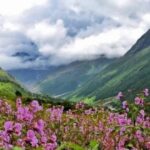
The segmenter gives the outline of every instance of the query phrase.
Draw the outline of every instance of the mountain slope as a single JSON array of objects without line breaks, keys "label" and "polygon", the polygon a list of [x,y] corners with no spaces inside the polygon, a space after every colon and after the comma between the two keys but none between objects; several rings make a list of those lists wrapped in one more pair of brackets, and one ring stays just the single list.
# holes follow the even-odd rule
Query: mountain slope
[{"label": "mountain slope", "polygon": [[99,59],[88,61],[80,61],[72,63],[68,65],[59,67],[58,69],[50,73],[49,74],[46,79],[41,82],[38,85],[38,86],[42,93],[44,93],[50,95],[59,96],[63,97],[63,96],[67,95],[72,92],[79,87],[82,86],[83,83],[87,82],[87,81],[95,76],[95,74],[101,71],[113,61],[115,60],[113,59],[108,59],[104,57],[100,57]]},{"label": "mountain slope", "polygon": [[116,95],[118,91],[126,91],[130,89],[135,91],[137,90],[141,90],[146,87],[150,87],[150,66],[149,68],[150,62],[150,30],[142,36],[126,55],[116,61],[107,67],[101,72],[96,75],[95,78],[92,79],[83,85],[75,91],[71,93],[69,97],[83,98],[84,97],[91,97],[96,96],[96,99],[106,98],[112,96]]},{"label": "mountain slope", "polygon": [[126,55],[130,56],[128,55],[132,55],[150,46],[150,29],[138,40],[126,54]]},{"label": "mountain slope", "polygon": [[16,82],[15,78],[14,78],[9,74],[0,68],[0,97],[3,98],[13,99],[17,96],[16,95],[17,90],[18,92],[23,94],[24,96],[28,94],[29,93]]}]

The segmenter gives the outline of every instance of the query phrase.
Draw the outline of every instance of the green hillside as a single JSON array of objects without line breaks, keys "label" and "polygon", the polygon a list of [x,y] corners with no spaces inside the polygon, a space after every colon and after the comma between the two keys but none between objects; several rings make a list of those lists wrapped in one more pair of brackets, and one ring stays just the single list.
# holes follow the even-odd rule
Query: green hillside
[{"label": "green hillside", "polygon": [[68,98],[73,100],[80,99],[87,97],[96,97],[96,99],[101,99],[110,97],[116,95],[118,91],[127,91],[132,89],[133,93],[146,87],[150,87],[150,66],[149,68],[150,60],[150,30],[148,30],[131,48],[127,53],[127,54],[120,58],[115,60],[103,59],[99,59],[91,61],[76,62],[61,68],[56,71],[55,73],[51,74],[43,81],[38,86],[42,93],[45,93],[51,95],[57,95],[61,97]]},{"label": "green hillside", "polygon": [[0,98],[4,98],[13,99],[16,97],[16,92],[18,92],[22,94],[23,96],[27,96],[29,93],[16,82],[15,78],[14,78],[9,74],[3,70],[1,68],[0,71]]},{"label": "green hillside", "polygon": [[74,91],[74,90],[78,88],[88,81],[89,80],[93,78],[94,78],[95,74],[102,71],[105,68],[113,61],[115,60],[113,59],[108,59],[104,57],[102,57],[100,58],[95,60],[87,61],[83,61],[75,62],[65,66],[63,66],[53,72],[49,74],[47,78],[38,84],[38,89],[40,89],[42,94],[43,93],[50,95],[59,96],[63,97]]},{"label": "green hillside", "polygon": [[96,96],[96,99],[106,98],[112,96],[116,95],[118,91],[126,91],[131,90],[136,91],[141,90],[146,87],[150,87],[150,47],[149,47],[145,49],[144,49],[133,55],[126,55],[118,60],[116,61],[105,69],[100,73],[95,76],[95,77],[71,94],[69,97],[76,97],[80,98],[87,97],[91,97]]}]

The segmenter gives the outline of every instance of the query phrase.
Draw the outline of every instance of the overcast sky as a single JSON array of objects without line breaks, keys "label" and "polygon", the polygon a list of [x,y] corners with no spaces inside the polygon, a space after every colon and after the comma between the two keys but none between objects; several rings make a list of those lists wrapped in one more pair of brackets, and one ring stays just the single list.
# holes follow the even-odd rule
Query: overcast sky
[{"label": "overcast sky", "polygon": [[119,57],[125,54],[140,36],[150,28],[150,0],[0,0],[0,67],[7,69],[20,68],[45,66],[50,65],[57,65],[69,63],[77,60],[92,59],[96,58],[104,53],[108,57]]}]

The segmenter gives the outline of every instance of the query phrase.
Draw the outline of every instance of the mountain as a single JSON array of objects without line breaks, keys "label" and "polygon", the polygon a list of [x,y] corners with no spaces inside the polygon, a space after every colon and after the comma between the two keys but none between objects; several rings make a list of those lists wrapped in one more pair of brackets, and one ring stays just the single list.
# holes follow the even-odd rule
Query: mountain
[{"label": "mountain", "polygon": [[55,96],[59,96],[63,97],[63,96],[67,95],[75,90],[81,86],[89,80],[94,77],[96,73],[100,72],[113,61],[115,60],[113,59],[108,59],[103,56],[95,60],[85,61],[80,61],[74,62],[68,65],[62,66],[61,66],[54,71],[49,74],[45,79],[38,84],[38,90],[39,88],[41,92],[46,94]]},{"label": "mountain", "polygon": [[34,90],[35,84],[36,84],[41,80],[45,78],[46,78],[50,71],[51,70],[52,72],[52,69],[48,68],[49,69],[32,69],[29,68],[25,69],[16,69],[8,70],[8,72],[12,75],[22,84],[28,89],[32,91],[32,92],[36,92],[38,90]]},{"label": "mountain", "polygon": [[150,46],[150,29],[137,41],[127,53],[126,55],[132,55]]},{"label": "mountain", "polygon": [[29,93],[22,87],[21,87],[19,83],[18,84],[14,77],[7,73],[7,72],[0,68],[0,98],[4,98],[13,99],[17,96],[16,95],[17,92],[23,94],[25,96]]},{"label": "mountain", "polygon": [[108,59],[104,56],[99,56],[101,57],[95,60],[79,61],[77,61],[67,65],[57,66],[51,66],[47,68],[39,69],[41,68],[31,69],[17,69],[9,70],[9,73],[13,75],[20,83],[26,85],[24,86],[33,92],[37,92],[55,96],[60,96],[65,95],[71,92],[72,92],[83,84],[83,83],[88,81],[89,79],[94,77],[96,73],[100,72],[101,71],[107,66],[115,60],[116,59]]},{"label": "mountain", "polygon": [[[56,97],[60,97],[72,99],[81,99],[87,97],[94,97],[97,99],[101,99],[110,97],[116,95],[118,91],[126,91],[131,90],[136,91],[141,90],[146,87],[150,87],[150,69],[149,65],[150,61],[150,30],[148,30],[131,48],[125,55],[119,58],[109,59],[103,56],[95,60],[79,61],[66,65],[58,66],[51,66],[47,68],[41,69],[43,68],[31,69],[24,69],[8,70],[14,76],[29,89],[33,92],[43,93],[47,95],[51,95]],[[21,57],[25,57],[28,55],[20,53],[16,55],[21,55]]]},{"label": "mountain", "polygon": [[99,73],[93,78],[88,81],[88,82],[84,83],[81,87],[77,88],[74,92],[69,95],[70,98],[75,97],[80,99],[84,97],[91,97],[95,96],[97,100],[109,97],[116,95],[118,91],[123,91],[125,92],[129,90],[135,91],[142,90],[147,87],[148,89],[150,86],[150,30],[148,30],[133,46],[124,56],[119,59],[115,61]]}]

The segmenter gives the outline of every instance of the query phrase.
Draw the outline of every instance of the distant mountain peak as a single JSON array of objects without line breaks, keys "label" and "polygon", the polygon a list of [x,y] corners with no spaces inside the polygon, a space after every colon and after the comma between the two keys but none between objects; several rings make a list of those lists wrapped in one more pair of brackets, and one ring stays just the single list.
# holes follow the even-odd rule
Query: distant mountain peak
[{"label": "distant mountain peak", "polygon": [[126,55],[131,55],[136,53],[150,46],[150,28],[145,34],[141,36],[142,37],[137,40],[137,41],[131,48],[127,53]]}]

